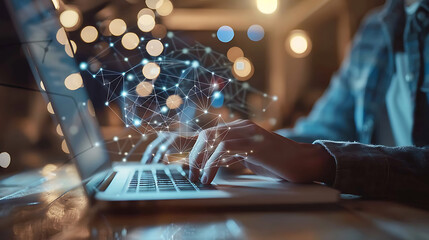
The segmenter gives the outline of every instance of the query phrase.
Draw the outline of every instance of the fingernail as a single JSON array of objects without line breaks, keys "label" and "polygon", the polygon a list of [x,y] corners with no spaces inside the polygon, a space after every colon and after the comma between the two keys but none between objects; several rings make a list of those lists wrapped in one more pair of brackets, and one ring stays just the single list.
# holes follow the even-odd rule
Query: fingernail
[{"label": "fingernail", "polygon": [[203,173],[203,176],[201,180],[201,181],[203,184],[207,184],[208,182],[208,178],[205,173],[204,175]]}]

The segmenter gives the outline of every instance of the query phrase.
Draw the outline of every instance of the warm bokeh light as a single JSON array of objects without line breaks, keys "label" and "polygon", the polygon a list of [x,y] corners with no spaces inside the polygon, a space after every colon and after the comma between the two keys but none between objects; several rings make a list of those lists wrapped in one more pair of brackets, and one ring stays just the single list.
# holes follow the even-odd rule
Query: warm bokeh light
[{"label": "warm bokeh light", "polygon": [[155,24],[155,19],[150,15],[145,14],[140,17],[139,17],[137,22],[138,26],[139,29],[144,32],[149,32],[154,28]]},{"label": "warm bokeh light", "polygon": [[80,74],[81,73],[72,73],[74,74],[70,74],[64,81],[64,84],[67,89],[72,90],[76,90],[83,86],[83,80]]},{"label": "warm bokeh light", "polygon": [[152,9],[156,9],[160,7],[163,4],[164,0],[146,0],[145,2],[148,7]]},{"label": "warm bokeh light", "polygon": [[47,110],[50,114],[54,114],[54,109],[53,111],[52,103],[50,102],[48,102],[47,106]]},{"label": "warm bokeh light", "polygon": [[275,12],[277,8],[278,4],[278,1],[276,0],[257,0],[257,7],[259,11],[265,14],[271,14]]},{"label": "warm bokeh light", "polygon": [[139,45],[140,41],[139,36],[138,38],[137,34],[130,32],[128,32],[122,37],[121,42],[124,48],[129,50],[133,50],[134,49]]},{"label": "warm bokeh light", "polygon": [[293,56],[296,57],[304,57],[308,55],[310,53],[311,49],[311,41],[309,37],[305,31],[299,30],[293,30],[289,35],[285,43],[287,51]]},{"label": "warm bokeh light", "polygon": [[64,28],[62,27],[57,31],[56,38],[57,40],[60,44],[65,45],[68,41],[66,33]]},{"label": "warm bokeh light", "polygon": [[63,140],[61,146],[62,151],[65,153],[69,154],[70,153],[69,149],[65,140]]},{"label": "warm bokeh light", "polygon": [[140,82],[136,87],[136,91],[138,95],[142,97],[146,97],[150,95],[151,94],[153,90],[153,86],[151,82]]},{"label": "warm bokeh light", "polygon": [[153,62],[150,62],[143,66],[142,72],[145,78],[150,79],[154,79],[158,77],[160,73],[160,69],[159,65]]},{"label": "warm bokeh light", "polygon": [[237,58],[242,57],[244,57],[244,54],[241,48],[234,46],[236,47],[232,47],[228,50],[227,55],[227,57],[229,61],[234,62]]},{"label": "warm bokeh light", "polygon": [[67,55],[73,58],[75,53],[76,53],[77,49],[77,47],[76,43],[72,40],[70,40],[70,43],[66,42],[65,47],[65,51]]},{"label": "warm bokeh light", "polygon": [[146,51],[150,54],[148,55],[154,56],[158,56],[163,52],[164,48],[164,47],[161,41],[154,39],[148,42],[146,46]]},{"label": "warm bokeh light", "polygon": [[249,59],[248,59],[244,57],[239,57],[234,61],[233,68],[233,74],[237,79],[241,81],[245,81],[247,80],[253,75],[254,71],[253,66]]},{"label": "warm bokeh light", "polygon": [[44,91],[46,91],[44,84],[41,80],[40,82],[40,88]]},{"label": "warm bokeh light", "polygon": [[62,12],[59,17],[60,23],[66,28],[73,28],[77,26],[79,22],[80,18],[79,13],[74,9],[69,9]]},{"label": "warm bokeh light", "polygon": [[60,7],[59,0],[52,0],[52,2],[54,6],[54,7],[57,11]]},{"label": "warm bokeh light", "polygon": [[137,19],[138,19],[142,16],[145,15],[149,15],[153,17],[154,19],[155,17],[155,13],[153,12],[154,11],[148,8],[144,8],[140,10],[137,15]]},{"label": "warm bokeh light", "polygon": [[157,13],[161,16],[166,16],[170,14],[173,10],[173,6],[172,2],[168,0],[164,0],[163,4],[159,7],[156,9]]},{"label": "warm bokeh light", "polygon": [[93,26],[86,26],[81,30],[81,34],[80,35],[83,41],[87,43],[91,43],[95,41],[98,37],[98,33],[97,29]]},{"label": "warm bokeh light", "polygon": [[182,98],[178,95],[171,95],[167,98],[166,103],[167,107],[170,109],[176,109],[180,107],[180,104],[181,106],[183,102]]},{"label": "warm bokeh light", "polygon": [[115,36],[119,36],[123,34],[126,31],[127,27],[127,26],[124,20],[120,19],[113,19],[109,24],[109,30],[111,34]]},{"label": "warm bokeh light", "polygon": [[58,135],[63,136],[63,132],[61,127],[59,123],[56,128],[56,131]]}]

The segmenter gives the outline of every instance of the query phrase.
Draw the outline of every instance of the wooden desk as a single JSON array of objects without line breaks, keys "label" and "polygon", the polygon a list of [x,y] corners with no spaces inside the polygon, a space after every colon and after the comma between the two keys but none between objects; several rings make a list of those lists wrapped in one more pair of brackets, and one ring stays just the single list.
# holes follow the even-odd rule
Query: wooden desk
[{"label": "wooden desk", "polygon": [[[116,213],[110,213],[100,210],[98,206],[91,206],[82,188],[78,187],[57,198],[62,193],[41,193],[38,204],[26,205],[21,201],[14,201],[0,204],[0,239],[149,239],[310,239],[429,239],[429,212],[397,203],[382,201],[349,200],[343,199],[337,204],[327,206],[297,207],[257,207],[241,209],[200,209],[193,212],[183,211],[179,212],[162,210],[149,213],[136,211]],[[76,171],[68,171],[67,175],[62,175],[61,179],[76,183],[77,179]]]}]

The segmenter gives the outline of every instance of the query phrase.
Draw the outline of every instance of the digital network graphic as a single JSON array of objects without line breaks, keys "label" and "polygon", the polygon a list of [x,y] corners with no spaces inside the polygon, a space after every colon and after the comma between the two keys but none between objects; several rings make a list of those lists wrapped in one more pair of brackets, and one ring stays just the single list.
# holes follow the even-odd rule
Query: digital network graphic
[{"label": "digital network graphic", "polygon": [[[233,47],[225,54],[214,51],[211,47],[183,39],[174,32],[163,29],[159,30],[155,15],[151,9],[145,8],[137,15],[137,27],[129,28],[122,19],[113,19],[108,25],[109,37],[99,36],[97,27],[89,26],[82,28],[80,35],[84,42],[99,47],[100,37],[105,43],[95,56],[79,64],[82,74],[88,76],[99,83],[106,93],[104,107],[114,112],[122,121],[124,126],[133,130],[135,134],[124,136],[116,136],[110,140],[106,140],[106,144],[118,142],[118,153],[125,162],[131,154],[142,154],[134,151],[140,141],[132,141],[137,138],[145,139],[148,135],[169,133],[173,136],[192,136],[209,127],[227,123],[238,118],[250,118],[264,113],[270,105],[277,100],[277,96],[271,96],[250,86],[248,82],[255,70],[250,60],[245,57],[243,51],[238,47]],[[228,42],[234,37],[234,30],[228,26],[221,26],[215,35],[221,44]],[[252,25],[248,32],[249,38],[253,41],[258,41],[263,38],[263,29],[258,25]],[[76,52],[77,44],[73,41],[64,44],[66,52],[71,56]],[[120,141],[131,141],[131,149],[124,149]],[[249,105],[249,98],[259,98],[258,106]],[[80,87],[81,82],[73,84],[73,79],[69,80],[69,87]],[[186,150],[182,146],[176,146],[178,154]],[[56,39],[61,39],[63,29],[59,29]],[[107,62],[103,62],[107,54],[112,55]],[[116,110],[113,106],[119,106],[120,114]]]}]

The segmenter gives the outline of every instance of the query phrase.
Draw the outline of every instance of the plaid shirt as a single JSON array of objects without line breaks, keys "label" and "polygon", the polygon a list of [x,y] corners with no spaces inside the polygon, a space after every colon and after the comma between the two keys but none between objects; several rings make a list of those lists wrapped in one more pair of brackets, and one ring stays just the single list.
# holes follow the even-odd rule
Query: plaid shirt
[{"label": "plaid shirt", "polygon": [[[329,87],[322,98],[317,102],[309,116],[299,121],[293,129],[282,129],[277,132],[286,137],[303,142],[312,142],[323,145],[336,161],[336,174],[333,186],[342,192],[377,198],[406,198],[412,196],[429,196],[429,107],[429,59],[424,59],[429,53],[429,36],[426,32],[429,28],[429,1],[424,0],[415,14],[407,18],[405,13],[403,0],[390,0],[384,7],[373,12],[366,18],[355,37],[350,54],[338,72],[333,78]],[[390,147],[379,145],[374,138],[374,126],[379,125],[377,113],[386,102],[386,93],[395,70],[394,54],[399,50],[404,51],[409,62],[408,73],[405,77],[412,93],[414,114],[413,131],[413,146]]]}]

